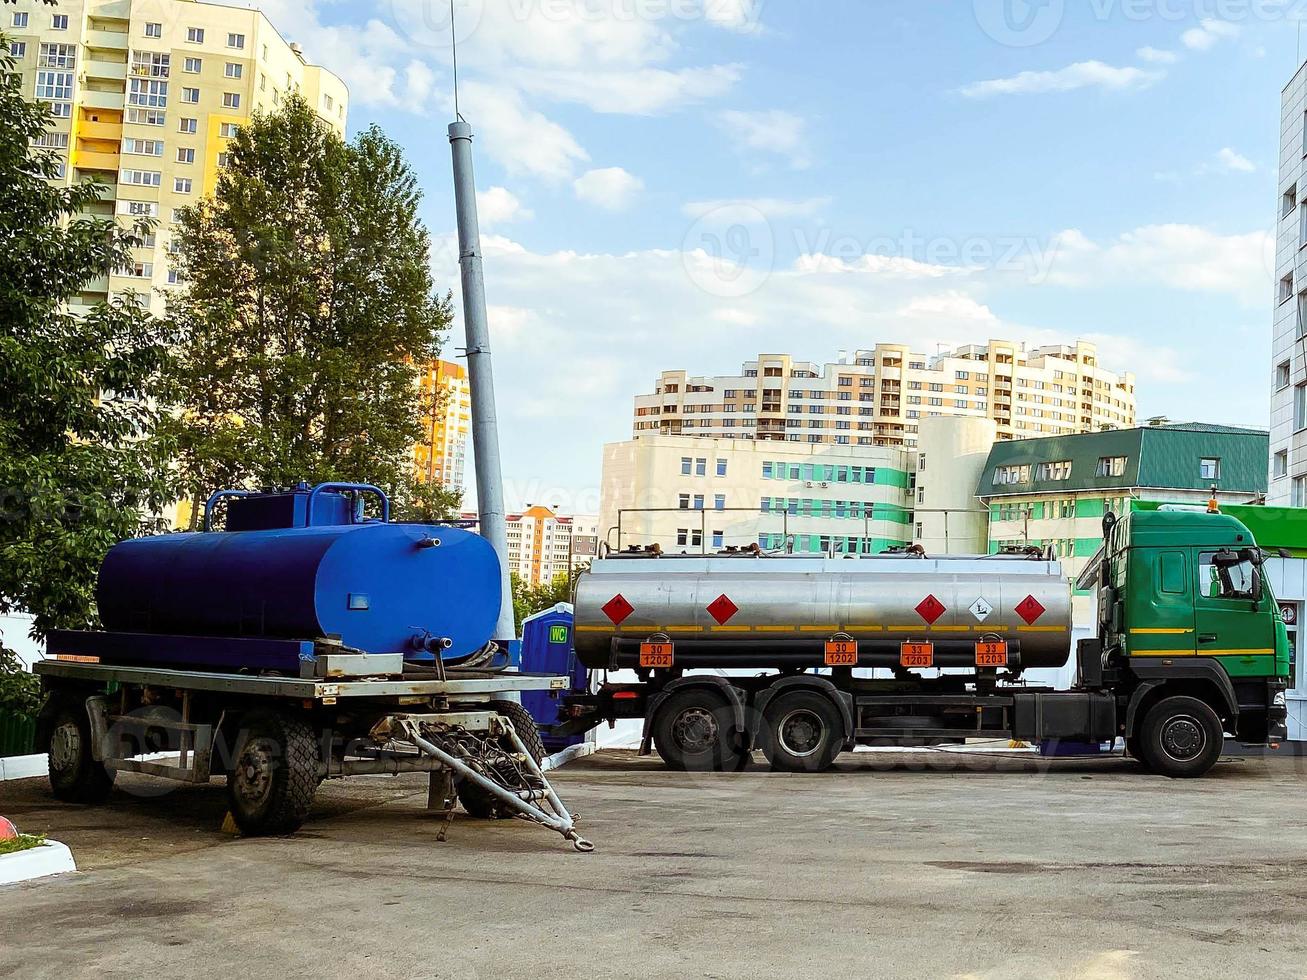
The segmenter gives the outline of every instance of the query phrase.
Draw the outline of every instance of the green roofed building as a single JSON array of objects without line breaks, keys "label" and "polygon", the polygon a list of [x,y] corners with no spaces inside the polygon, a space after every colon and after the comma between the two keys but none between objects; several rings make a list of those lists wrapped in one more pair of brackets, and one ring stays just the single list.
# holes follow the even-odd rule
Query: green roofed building
[{"label": "green roofed building", "polygon": [[1069,574],[1075,577],[1102,543],[1101,521],[1106,512],[1123,513],[1136,502],[1206,504],[1214,489],[1221,504],[1257,504],[1264,500],[1268,478],[1269,434],[1261,430],[1192,423],[1166,424],[1102,432],[995,443],[984,468],[975,494],[989,509],[989,549],[992,554],[1006,547],[1050,546]]}]

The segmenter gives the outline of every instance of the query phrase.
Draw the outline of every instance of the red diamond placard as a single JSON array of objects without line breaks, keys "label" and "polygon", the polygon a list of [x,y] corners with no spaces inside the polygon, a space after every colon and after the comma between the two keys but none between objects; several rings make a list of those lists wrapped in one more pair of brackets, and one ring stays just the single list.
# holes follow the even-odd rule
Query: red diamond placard
[{"label": "red diamond placard", "polygon": [[619,626],[634,612],[634,607],[619,593],[612,598],[609,602],[602,607],[603,612],[615,626]]},{"label": "red diamond placard", "polygon": [[1015,611],[1028,625],[1032,625],[1046,612],[1046,608],[1032,595],[1028,595],[1024,600],[1015,607]]},{"label": "red diamond placard", "polygon": [[928,625],[934,625],[947,610],[943,603],[931,593],[915,607],[915,610]]},{"label": "red diamond placard", "polygon": [[723,594],[706,607],[709,613],[719,625],[724,625],[739,611],[737,606],[730,598]]}]

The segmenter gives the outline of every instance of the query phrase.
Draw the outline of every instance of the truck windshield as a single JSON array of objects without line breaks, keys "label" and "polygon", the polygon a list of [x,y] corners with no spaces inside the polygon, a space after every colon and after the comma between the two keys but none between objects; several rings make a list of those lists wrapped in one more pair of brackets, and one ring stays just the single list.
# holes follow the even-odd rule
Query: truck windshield
[{"label": "truck windshield", "polygon": [[1252,560],[1245,560],[1232,564],[1217,561],[1217,552],[1202,552],[1199,558],[1199,583],[1203,595],[1209,598],[1251,600],[1259,598],[1256,593],[1258,579]]}]

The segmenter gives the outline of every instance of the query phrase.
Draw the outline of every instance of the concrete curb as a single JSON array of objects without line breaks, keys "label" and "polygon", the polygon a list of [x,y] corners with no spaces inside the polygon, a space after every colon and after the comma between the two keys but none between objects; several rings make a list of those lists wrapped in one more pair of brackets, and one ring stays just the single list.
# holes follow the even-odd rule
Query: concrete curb
[{"label": "concrete curb", "polygon": [[56,841],[47,841],[45,845],[0,857],[0,886],[76,871],[76,866],[68,846]]},{"label": "concrete curb", "polygon": [[0,758],[0,781],[37,777],[45,777],[48,773],[48,760],[46,754],[31,755]]}]

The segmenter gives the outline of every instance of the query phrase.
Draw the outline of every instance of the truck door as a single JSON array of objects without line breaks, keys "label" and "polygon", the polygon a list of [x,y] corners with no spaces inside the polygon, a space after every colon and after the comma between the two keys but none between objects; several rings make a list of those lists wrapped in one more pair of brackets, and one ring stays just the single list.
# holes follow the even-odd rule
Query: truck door
[{"label": "truck door", "polygon": [[[1128,648],[1131,656],[1191,656],[1195,654],[1195,618],[1191,592],[1189,567],[1190,553],[1186,550],[1166,550],[1137,549],[1132,557],[1141,575],[1132,582],[1127,609]],[[1134,596],[1139,596],[1142,600],[1135,603]]]},{"label": "truck door", "polygon": [[1220,551],[1200,551],[1196,565],[1197,585],[1195,597],[1196,649],[1199,656],[1221,657],[1230,675],[1274,673],[1263,668],[1274,661],[1274,621],[1269,608],[1270,600],[1261,575],[1248,554],[1225,549]]}]

